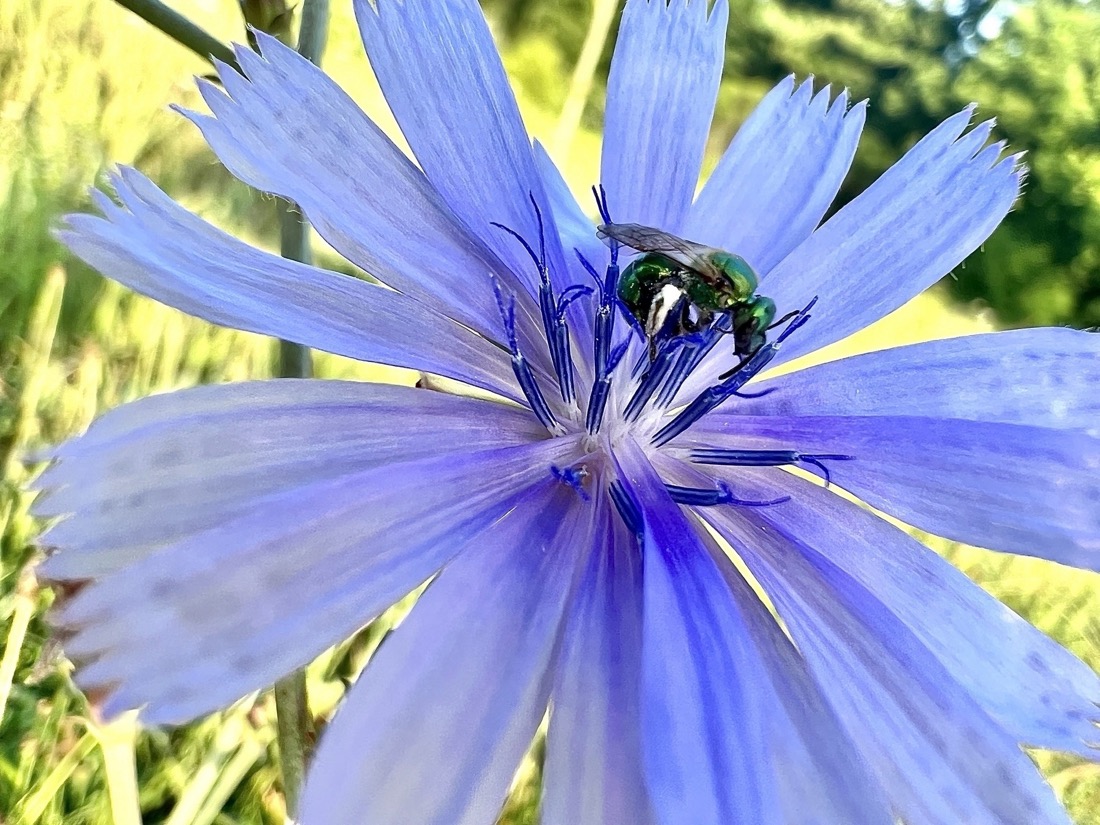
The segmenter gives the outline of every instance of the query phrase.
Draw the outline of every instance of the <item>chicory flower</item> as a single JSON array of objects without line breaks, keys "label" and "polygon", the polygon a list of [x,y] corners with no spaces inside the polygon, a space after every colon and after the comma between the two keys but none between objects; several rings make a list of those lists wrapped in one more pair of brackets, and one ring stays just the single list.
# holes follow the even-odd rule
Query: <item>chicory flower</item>
[{"label": "chicory flower", "polygon": [[[303,795],[303,823],[492,823],[536,728],[550,707],[542,814],[544,823],[1017,823],[1068,821],[1020,744],[1096,756],[1100,682],[1090,669],[901,530],[835,493],[835,486],[916,527],[961,541],[1100,570],[1100,444],[1095,435],[1100,348],[1094,336],[1061,328],[1002,332],[900,347],[767,378],[766,369],[841,339],[897,308],[955,267],[992,232],[1016,199],[1024,170],[966,109],[936,128],[859,197],[821,223],[854,156],[865,106],[788,78],[767,95],[736,136],[698,197],[694,195],[722,69],[727,3],[628,0],[610,74],[599,200],[602,222],[640,223],[742,255],[787,319],[741,367],[720,327],[664,339],[654,363],[613,293],[633,250],[604,244],[542,147],[529,141],[485,22],[475,0],[359,0],[356,15],[375,73],[417,161],[412,163],[321,71],[269,36],[237,52],[243,74],[219,65],[223,88],[199,82],[212,115],[189,113],[226,167],[252,186],[295,200],[329,244],[385,286],[282,259],[244,244],[189,213],[132,169],[112,179],[120,204],[97,193],[100,216],[70,215],[60,237],[78,257],[132,289],[215,323],[280,337],[331,352],[445,376],[493,393],[497,400],[342,381],[266,381],[195,388],[123,405],[53,452],[35,511],[60,519],[42,541],[55,550],[42,569],[54,581],[91,581],[61,612],[81,685],[103,695],[105,713],[140,707],[147,723],[180,723],[221,707],[303,665],[430,578],[430,586],[355,684],[322,740]],[[823,476],[824,488],[788,467]]]}]

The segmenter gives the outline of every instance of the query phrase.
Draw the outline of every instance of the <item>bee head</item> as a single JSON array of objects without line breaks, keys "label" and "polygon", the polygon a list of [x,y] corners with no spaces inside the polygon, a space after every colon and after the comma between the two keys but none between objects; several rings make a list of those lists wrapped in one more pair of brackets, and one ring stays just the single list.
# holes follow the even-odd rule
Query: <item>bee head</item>
[{"label": "bee head", "polygon": [[723,251],[713,254],[712,262],[724,275],[732,286],[737,299],[743,300],[753,295],[758,287],[758,279],[755,272],[745,259],[737,255]]},{"label": "bee head", "polygon": [[766,343],[766,332],[775,319],[776,307],[773,301],[765,296],[754,295],[748,300],[743,302],[734,317],[734,331],[735,349],[738,354],[749,357],[761,348]]}]

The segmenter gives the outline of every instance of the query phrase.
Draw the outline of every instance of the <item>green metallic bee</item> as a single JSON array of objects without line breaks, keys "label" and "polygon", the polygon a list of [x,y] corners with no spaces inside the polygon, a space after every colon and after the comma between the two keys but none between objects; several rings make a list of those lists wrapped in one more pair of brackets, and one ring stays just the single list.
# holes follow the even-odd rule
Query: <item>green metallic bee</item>
[{"label": "green metallic bee", "polygon": [[726,251],[683,239],[657,229],[638,224],[605,224],[598,227],[598,237],[616,241],[643,254],[630,263],[621,274],[617,287],[618,297],[638,322],[648,340],[650,361],[655,360],[659,340],[697,332],[708,327],[718,315],[727,315],[732,323],[729,333],[734,336],[734,351],[743,363],[766,344],[766,332],[775,325],[776,306],[770,298],[756,294],[758,279],[750,265],[741,257]]}]

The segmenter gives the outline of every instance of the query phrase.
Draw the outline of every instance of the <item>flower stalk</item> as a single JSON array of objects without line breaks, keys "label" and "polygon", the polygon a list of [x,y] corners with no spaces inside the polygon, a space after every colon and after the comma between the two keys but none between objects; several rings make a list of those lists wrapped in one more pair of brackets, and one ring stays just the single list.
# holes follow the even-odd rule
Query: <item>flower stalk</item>
[{"label": "flower stalk", "polygon": [[[313,733],[309,711],[305,669],[293,673],[275,684],[275,697],[280,765],[288,817],[297,816],[300,792],[308,764]],[[327,40],[329,12],[329,0],[304,0],[297,47],[298,52],[318,66]],[[289,201],[280,201],[280,251],[283,257],[311,264],[310,225],[296,205]],[[277,373],[282,378],[308,378],[312,376],[312,360],[308,347],[286,340],[279,340]]]},{"label": "flower stalk", "polygon": [[237,69],[238,64],[230,48],[188,19],[158,0],[115,0],[118,4],[131,11],[174,40],[205,59],[209,60],[214,57]]}]

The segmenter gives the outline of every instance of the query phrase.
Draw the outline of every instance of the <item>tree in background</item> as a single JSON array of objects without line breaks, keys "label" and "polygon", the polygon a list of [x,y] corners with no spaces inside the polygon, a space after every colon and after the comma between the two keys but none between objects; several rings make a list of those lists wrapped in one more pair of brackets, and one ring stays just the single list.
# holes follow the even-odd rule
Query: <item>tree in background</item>
[{"label": "tree in background", "polygon": [[998,114],[1000,133],[1016,147],[1029,149],[1027,161],[1032,173],[1022,203],[986,246],[986,255],[976,257],[961,275],[955,292],[964,298],[984,297],[1008,324],[1045,324],[1100,325],[1100,5],[1062,0],[1038,0],[1021,8],[1005,24],[1003,31],[960,69],[954,91],[957,98],[982,100],[988,109]]}]

